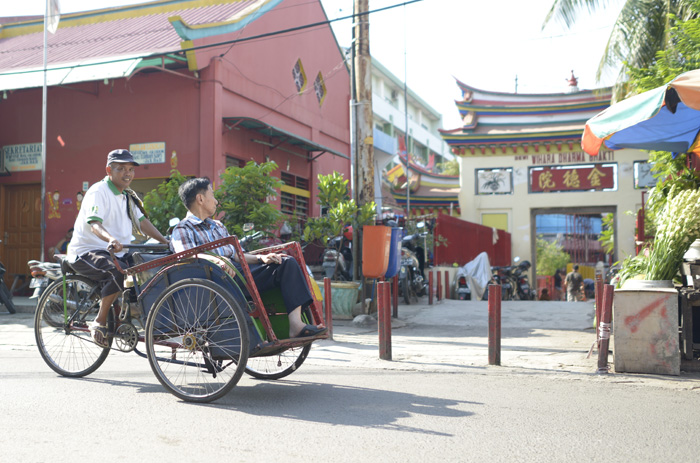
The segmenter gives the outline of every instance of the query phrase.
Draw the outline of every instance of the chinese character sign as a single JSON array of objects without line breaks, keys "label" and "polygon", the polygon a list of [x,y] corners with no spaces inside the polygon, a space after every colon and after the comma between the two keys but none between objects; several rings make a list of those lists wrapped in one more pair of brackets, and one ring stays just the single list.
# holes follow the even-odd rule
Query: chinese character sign
[{"label": "chinese character sign", "polygon": [[566,167],[554,169],[549,168],[541,169],[530,169],[530,192],[538,192],[575,191],[598,190],[609,189],[615,187],[615,170],[613,166],[604,166],[600,164],[583,167]]}]

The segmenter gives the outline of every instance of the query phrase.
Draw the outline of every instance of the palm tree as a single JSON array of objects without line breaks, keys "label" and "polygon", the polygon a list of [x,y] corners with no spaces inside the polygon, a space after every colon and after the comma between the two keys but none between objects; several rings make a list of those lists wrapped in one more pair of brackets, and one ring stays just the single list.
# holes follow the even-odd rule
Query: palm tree
[{"label": "palm tree", "polygon": [[[671,20],[668,15],[674,15],[679,19],[684,21],[696,16],[691,7],[693,0],[626,0],[614,25],[597,71],[596,77],[599,81],[603,72],[607,68],[622,65],[617,81],[616,97],[623,93],[621,86],[626,79],[626,71],[627,67],[646,68],[653,64],[657,52],[665,49],[670,39]],[[609,7],[613,0],[555,0],[543,24],[543,28],[554,18],[568,27],[572,26],[584,8],[590,12]]]}]

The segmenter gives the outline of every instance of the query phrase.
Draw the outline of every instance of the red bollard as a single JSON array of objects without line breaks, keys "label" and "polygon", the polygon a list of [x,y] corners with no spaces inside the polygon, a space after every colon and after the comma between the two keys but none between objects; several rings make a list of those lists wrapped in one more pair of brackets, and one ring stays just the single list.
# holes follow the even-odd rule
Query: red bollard
[{"label": "red bollard", "polygon": [[489,322],[488,333],[488,347],[489,365],[500,365],[501,343],[501,285],[489,285],[488,298],[488,318]]},{"label": "red bollard", "polygon": [[444,273],[445,286],[444,291],[444,295],[445,295],[444,299],[449,299],[450,297],[450,292],[449,275],[449,271],[445,270]]},{"label": "red bollard", "polygon": [[603,303],[603,296],[604,286],[601,274],[596,274],[595,287],[595,305],[596,317],[594,325],[594,329],[596,330],[596,340],[600,340],[599,331],[599,327],[601,322],[601,318]]},{"label": "red bollard", "polygon": [[430,271],[428,277],[428,289],[429,301],[429,305],[433,305],[433,273],[434,272]]},{"label": "red bollard", "polygon": [[391,360],[391,316],[389,296],[390,287],[389,287],[387,282],[378,282],[377,287],[378,326],[379,344],[379,357],[383,360]]},{"label": "red bollard", "polygon": [[601,313],[602,320],[599,324],[599,350],[598,367],[597,374],[608,374],[608,353],[612,312],[614,292],[614,285],[605,285],[603,292],[603,305]]},{"label": "red bollard", "polygon": [[332,311],[331,288],[331,281],[329,277],[325,277],[323,282],[324,286],[324,298],[325,324],[328,329],[329,340],[333,340],[333,330]]},{"label": "red bollard", "polygon": [[398,275],[395,275],[392,279],[392,285],[391,283],[392,293],[391,291],[392,297],[393,317],[398,319]]},{"label": "red bollard", "polygon": [[437,289],[436,296],[438,303],[441,299],[442,295],[442,289],[441,280],[439,272],[437,272],[436,275],[437,285]]}]

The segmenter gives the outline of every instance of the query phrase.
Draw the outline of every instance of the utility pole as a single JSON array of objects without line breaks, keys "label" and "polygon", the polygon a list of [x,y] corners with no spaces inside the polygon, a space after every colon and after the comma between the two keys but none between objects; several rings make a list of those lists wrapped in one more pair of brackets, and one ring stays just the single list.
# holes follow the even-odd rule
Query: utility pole
[{"label": "utility pole", "polygon": [[[372,92],[371,81],[371,64],[369,30],[368,0],[355,0],[354,9],[353,72],[356,103],[354,108],[355,114],[355,134],[351,134],[356,141],[356,150],[354,176],[355,195],[356,203],[360,206],[374,201],[374,167],[373,134]],[[354,230],[354,242],[358,258],[356,262],[361,258],[362,241],[362,230]]]}]

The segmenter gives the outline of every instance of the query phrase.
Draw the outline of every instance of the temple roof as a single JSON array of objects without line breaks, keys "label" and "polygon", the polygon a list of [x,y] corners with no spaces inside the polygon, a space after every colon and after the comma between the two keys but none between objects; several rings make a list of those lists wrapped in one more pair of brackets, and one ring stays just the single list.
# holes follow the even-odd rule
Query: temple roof
[{"label": "temple roof", "polygon": [[453,154],[465,155],[508,154],[513,155],[527,153],[531,149],[537,152],[567,145],[573,150],[574,143],[578,146],[586,121],[609,106],[611,99],[611,89],[583,90],[570,93],[526,94],[495,92],[478,89],[456,80],[463,93],[464,100],[455,102],[463,121],[462,127],[450,130],[440,130],[441,136],[452,149]]}]

